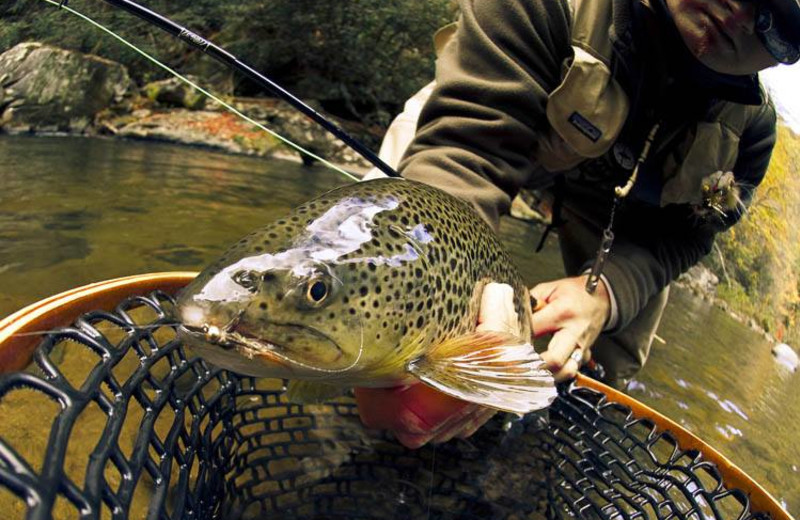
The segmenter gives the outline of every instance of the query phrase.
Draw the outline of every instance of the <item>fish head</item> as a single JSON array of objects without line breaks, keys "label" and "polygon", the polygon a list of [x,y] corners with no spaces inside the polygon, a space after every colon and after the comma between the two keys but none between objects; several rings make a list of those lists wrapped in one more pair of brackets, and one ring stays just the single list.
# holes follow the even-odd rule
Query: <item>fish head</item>
[{"label": "fish head", "polygon": [[295,210],[290,216],[247,236],[231,248],[216,262],[204,270],[178,297],[176,310],[180,336],[184,343],[214,365],[250,376],[335,380],[381,362],[403,342],[403,336],[416,333],[412,326],[418,319],[410,310],[419,306],[415,294],[425,285],[420,254],[409,244],[427,241],[423,228],[412,226],[402,233],[390,217],[400,204],[395,196],[347,194],[340,197],[310,203]]},{"label": "fish head", "polygon": [[247,375],[262,377],[320,377],[345,369],[356,361],[362,346],[358,330],[337,319],[343,284],[333,267],[325,263],[309,262],[291,267],[276,265],[275,255],[264,254],[243,258],[215,272],[203,273],[183,291],[177,302],[181,336],[185,343],[213,364]]}]

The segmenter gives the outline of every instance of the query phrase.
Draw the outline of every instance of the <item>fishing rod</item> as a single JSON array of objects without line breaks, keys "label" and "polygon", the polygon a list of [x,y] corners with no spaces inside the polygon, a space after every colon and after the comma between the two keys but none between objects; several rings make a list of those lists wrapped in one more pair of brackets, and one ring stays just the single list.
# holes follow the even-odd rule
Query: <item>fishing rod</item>
[{"label": "fishing rod", "polygon": [[[401,177],[398,173],[361,142],[288,91],[267,77],[248,65],[226,50],[194,32],[180,25],[166,17],[142,6],[130,0],[103,0],[113,6],[124,10],[159,28],[198,49],[229,68],[243,74],[297,109],[347,145],[385,174],[391,177]],[[60,0],[59,7],[65,7],[69,0]]]}]

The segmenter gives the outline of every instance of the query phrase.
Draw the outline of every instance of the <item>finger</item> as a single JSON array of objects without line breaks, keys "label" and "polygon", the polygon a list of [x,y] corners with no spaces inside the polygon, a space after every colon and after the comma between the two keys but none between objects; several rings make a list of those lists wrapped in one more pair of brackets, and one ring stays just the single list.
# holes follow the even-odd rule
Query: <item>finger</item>
[{"label": "finger", "polygon": [[539,337],[542,335],[554,332],[560,330],[565,320],[569,318],[572,312],[569,308],[565,308],[565,304],[560,300],[556,300],[532,315],[531,325],[534,331],[534,337]]},{"label": "finger", "polygon": [[396,430],[393,432],[398,441],[407,448],[412,449],[417,449],[429,443],[441,443],[451,439],[454,434],[462,430],[462,425],[465,421],[469,421],[469,417],[479,408],[477,405],[471,405],[459,411],[458,414],[450,418],[439,426],[438,430],[432,430],[422,434],[413,433],[401,430]]},{"label": "finger", "polygon": [[454,417],[462,416],[470,411],[463,409],[473,405],[468,402],[451,397],[423,384],[414,384],[409,386],[388,388],[356,388],[355,392],[359,415],[363,423],[369,428],[386,429],[417,435],[422,435],[439,431],[446,422]]},{"label": "finger", "polygon": [[361,421],[367,428],[380,429],[398,430],[411,434],[421,435],[430,432],[430,426],[405,405],[405,393],[408,387],[394,387],[392,388],[355,388],[355,393],[357,408]]},{"label": "finger", "polygon": [[546,351],[542,353],[541,357],[546,363],[548,367],[554,374],[559,372],[566,366],[568,361],[571,361],[577,365],[576,361],[569,359],[576,348],[581,348],[578,343],[579,335],[569,327],[555,333],[549,343]]},{"label": "finger", "polygon": [[394,432],[396,439],[405,447],[409,449],[417,449],[423,446],[432,440],[435,435],[431,434],[418,435],[401,432]]},{"label": "finger", "polygon": [[479,313],[477,330],[482,331],[495,331],[508,332],[518,335],[519,331],[518,318],[514,303],[514,290],[509,284],[489,283],[484,288],[481,297],[481,303]]},{"label": "finger", "polygon": [[561,369],[553,374],[555,382],[559,383],[570,380],[574,379],[576,377],[580,367],[576,361],[570,358]]},{"label": "finger", "polygon": [[469,413],[462,416],[453,421],[451,421],[434,436],[430,441],[437,444],[447,442],[472,425],[477,418],[482,412],[482,408],[476,405],[470,409]]},{"label": "finger", "polygon": [[496,415],[497,411],[493,409],[484,409],[470,422],[472,423],[466,425],[462,431],[456,435],[457,438],[466,439],[470,437],[487,422]]}]

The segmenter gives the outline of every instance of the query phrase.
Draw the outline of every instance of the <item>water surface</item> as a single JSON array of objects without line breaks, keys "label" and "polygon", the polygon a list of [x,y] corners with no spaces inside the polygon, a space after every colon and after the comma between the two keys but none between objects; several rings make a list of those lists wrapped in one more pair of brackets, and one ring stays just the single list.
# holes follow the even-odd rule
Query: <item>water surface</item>
[{"label": "water surface", "polygon": [[[199,269],[243,235],[287,212],[292,206],[348,181],[325,168],[304,168],[298,164],[222,154],[199,149],[158,144],[94,139],[1,137],[0,148],[0,317],[39,299],[85,283],[145,272]],[[800,427],[799,375],[788,373],[772,359],[769,343],[719,310],[675,289],[658,333],[667,343],[655,343],[649,364],[628,389],[628,393],[687,427],[739,465],[787,506],[795,516],[800,516],[800,450],[795,429]],[[503,222],[502,237],[530,285],[563,275],[555,240],[550,238],[544,252],[533,254],[542,228],[509,219]]]}]

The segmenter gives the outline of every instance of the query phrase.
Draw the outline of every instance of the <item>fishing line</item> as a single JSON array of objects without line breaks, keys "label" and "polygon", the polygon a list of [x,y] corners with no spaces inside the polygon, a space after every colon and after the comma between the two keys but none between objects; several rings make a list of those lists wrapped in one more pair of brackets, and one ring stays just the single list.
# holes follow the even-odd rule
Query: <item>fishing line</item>
[{"label": "fishing line", "polygon": [[431,514],[432,498],[434,486],[435,468],[437,444],[433,444],[432,452],[431,469],[431,475],[429,487],[429,493],[427,503],[427,509],[426,520],[430,520]]},{"label": "fishing line", "polygon": [[[132,331],[165,328],[173,328],[181,325],[177,322],[168,322],[166,323],[147,325],[132,325],[130,324],[120,325],[113,323],[107,323],[102,325],[90,325],[91,328],[98,332],[108,332],[114,330],[126,333]],[[76,331],[81,332],[86,332],[85,328],[73,326],[57,329],[33,331],[12,334],[8,337],[21,337],[52,334],[69,334]]]},{"label": "fishing line", "polygon": [[358,181],[359,178],[330,162],[286,138],[246,115],[234,107],[210,92],[206,90],[168,66],[116,33],[89,17],[75,10],[68,6],[53,0],[43,0],[49,3],[59,7],[76,16],[113,37],[154,64],[221,105],[230,112],[238,116],[300,152],[318,161],[353,181]]}]

